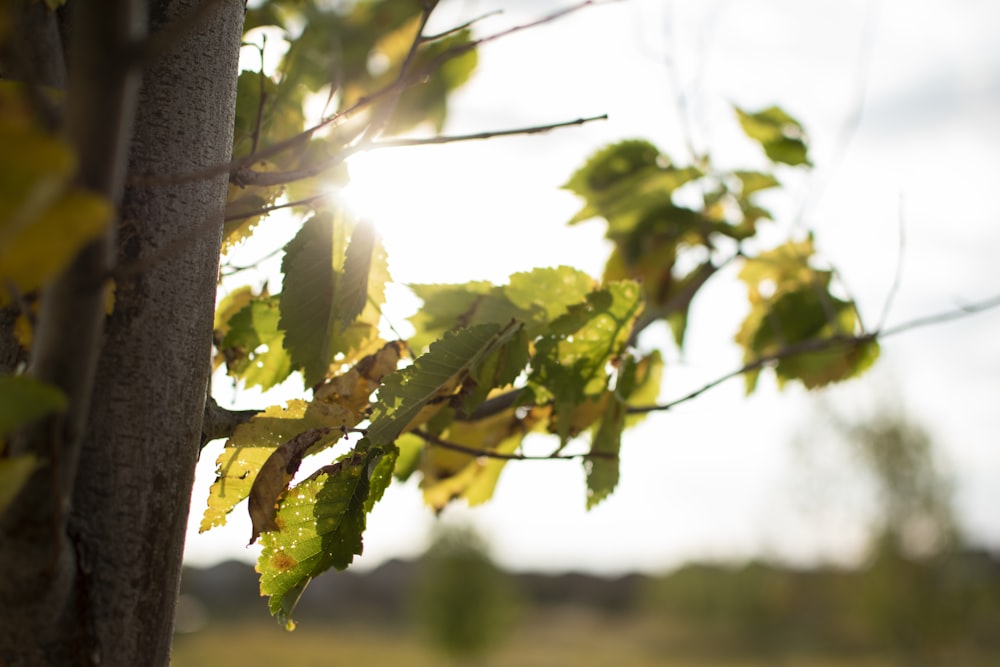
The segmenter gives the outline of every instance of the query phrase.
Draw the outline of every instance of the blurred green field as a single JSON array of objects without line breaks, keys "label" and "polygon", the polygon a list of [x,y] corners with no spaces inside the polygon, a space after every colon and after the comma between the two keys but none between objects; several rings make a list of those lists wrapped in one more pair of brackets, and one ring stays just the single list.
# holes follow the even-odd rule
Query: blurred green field
[{"label": "blurred green field", "polygon": [[[292,667],[313,667],[358,664],[415,667],[454,665],[538,667],[766,667],[897,667],[902,664],[896,656],[853,652],[837,655],[802,652],[744,650],[724,645],[694,629],[668,625],[652,617],[611,617],[586,610],[561,609],[524,618],[504,645],[478,658],[460,662],[438,652],[414,632],[403,629],[389,630],[367,625],[320,626],[308,622],[289,634],[270,621],[244,621],[210,625],[200,631],[176,636],[172,663],[173,667],[272,667],[277,664]],[[942,663],[967,667],[997,667],[1000,658],[986,655],[964,654],[942,657]]]}]

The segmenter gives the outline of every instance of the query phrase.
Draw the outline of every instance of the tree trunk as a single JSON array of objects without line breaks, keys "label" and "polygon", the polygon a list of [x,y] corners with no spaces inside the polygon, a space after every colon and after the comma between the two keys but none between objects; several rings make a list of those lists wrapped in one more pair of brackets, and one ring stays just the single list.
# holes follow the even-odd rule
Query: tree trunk
[{"label": "tree trunk", "polygon": [[[42,587],[34,598],[51,606],[27,614],[3,601],[0,607],[0,665],[42,664],[167,665],[186,526],[210,368],[210,347],[227,176],[187,183],[157,184],[148,175],[180,176],[230,160],[237,66],[245,5],[237,0],[220,0],[177,33],[177,38],[142,68],[143,82],[135,118],[128,167],[129,180],[119,213],[114,310],[105,322],[88,416],[82,435],[65,532],[54,540],[71,544],[41,586],[69,590],[57,595]],[[150,30],[155,33],[210,0],[151,1]],[[38,483],[25,490],[37,493]]]}]

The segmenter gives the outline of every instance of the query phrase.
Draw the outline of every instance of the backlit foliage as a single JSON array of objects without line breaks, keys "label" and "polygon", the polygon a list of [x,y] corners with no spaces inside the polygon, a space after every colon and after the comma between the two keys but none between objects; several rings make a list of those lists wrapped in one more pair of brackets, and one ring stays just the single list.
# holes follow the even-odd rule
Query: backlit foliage
[{"label": "backlit foliage", "polygon": [[[418,476],[428,504],[437,510],[458,499],[474,504],[488,501],[508,460],[526,458],[521,445],[527,433],[550,434],[551,456],[581,459],[588,484],[582,499],[590,508],[609,496],[617,486],[624,431],[655,406],[667,356],[638,343],[647,326],[663,321],[683,349],[691,304],[725,265],[736,265],[747,290],[749,312],[733,338],[744,354],[748,392],[764,368],[772,366],[780,384],[798,381],[810,388],[858,375],[877,357],[878,345],[862,328],[856,307],[817,255],[811,238],[793,238],[760,253],[759,231],[772,217],[759,199],[781,191],[783,174],[810,167],[805,134],[799,122],[777,107],[755,112],[734,108],[733,119],[763,151],[762,166],[743,170],[718,169],[708,155],[678,162],[644,139],[624,140],[596,151],[564,184],[582,203],[569,224],[602,224],[612,248],[602,275],[594,277],[567,265],[513,274],[505,284],[412,285],[423,306],[411,321],[416,333],[407,341],[383,341],[379,327],[388,274],[386,253],[373,227],[344,213],[329,188],[348,179],[346,160],[386,136],[419,127],[442,128],[450,94],[470,78],[477,64],[475,24],[428,37],[424,25],[436,2],[381,0],[358,2],[264,0],[247,9],[246,31],[263,28],[280,33],[290,46],[272,73],[247,69],[239,75],[223,252],[253,235],[259,222],[279,205],[289,210],[300,229],[283,248],[280,289],[247,286],[230,291],[217,302],[213,363],[241,384],[266,390],[299,372],[308,388],[304,396],[264,410],[232,432],[220,458],[200,529],[222,525],[230,511],[246,499],[262,552],[257,567],[270,609],[289,628],[294,605],[309,580],[327,570],[345,568],[360,551],[367,515],[392,480]],[[0,286],[0,304],[23,302],[61,270],[85,242],[100,234],[112,216],[107,203],[73,185],[75,158],[61,140],[31,119],[26,91],[0,81]],[[37,397],[35,416],[59,408],[58,395],[7,377],[0,394]],[[38,461],[0,458],[0,487],[15,491]],[[320,124],[308,127],[306,101],[325,101]],[[323,456],[310,476],[295,477],[304,459]],[[352,444],[332,455],[331,447],[347,438]]]}]

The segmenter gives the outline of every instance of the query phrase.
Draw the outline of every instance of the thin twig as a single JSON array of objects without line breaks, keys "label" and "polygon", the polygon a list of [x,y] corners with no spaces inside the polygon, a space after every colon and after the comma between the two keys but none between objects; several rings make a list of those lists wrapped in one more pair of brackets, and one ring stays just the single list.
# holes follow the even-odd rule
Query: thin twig
[{"label": "thin twig", "polygon": [[249,211],[233,214],[226,215],[223,220],[227,222],[249,218],[267,214],[274,211],[299,206],[304,206],[325,198],[335,196],[335,192],[327,191],[297,200],[280,204],[271,205]]},{"label": "thin twig", "polygon": [[486,19],[503,13],[504,9],[496,9],[465,22],[465,23],[455,26],[440,33],[433,35],[420,37],[424,43],[431,43],[449,37],[462,31]]},{"label": "thin twig", "polygon": [[410,432],[418,436],[430,445],[478,457],[502,460],[534,461],[543,460],[569,460],[583,458],[594,458],[617,459],[616,455],[603,452],[593,452],[574,454],[554,454],[537,456],[513,453],[507,454],[489,450],[484,450],[466,446],[444,440],[418,428]]},{"label": "thin twig", "polygon": [[261,263],[277,255],[285,250],[284,246],[279,246],[263,256],[251,263],[239,266],[226,265],[220,272],[222,275],[227,277],[238,273],[256,268]]},{"label": "thin twig", "polygon": [[421,138],[403,138],[379,141],[369,145],[368,149],[380,149],[431,145],[488,139],[508,136],[537,134],[546,132],[556,129],[580,125],[595,121],[608,120],[607,114],[599,115],[542,125],[495,131],[488,131],[459,135],[443,135]]},{"label": "thin twig", "polygon": [[260,172],[252,170],[241,171],[233,174],[234,181],[243,186],[274,186],[311,178],[342,163],[354,154],[382,149],[445,144],[488,139],[509,136],[538,134],[556,129],[580,125],[590,122],[608,119],[606,114],[542,125],[504,130],[490,131],[461,135],[443,135],[421,138],[404,138],[362,143],[347,147],[329,159],[299,169],[280,172]]},{"label": "thin twig", "polygon": [[976,314],[1000,307],[1000,294],[987,299],[962,306],[957,309],[914,319],[883,330],[877,335],[880,339],[896,335],[914,329],[932,325],[944,323]]},{"label": "thin twig", "polygon": [[622,1],[623,0],[586,0],[586,1],[564,8],[534,21],[512,27],[508,29],[480,39],[472,42],[473,48],[503,38],[521,31],[537,27],[557,20],[590,6],[609,4]]},{"label": "thin twig", "polygon": [[903,195],[900,193],[899,203],[898,226],[898,246],[895,271],[894,272],[893,280],[886,298],[878,324],[878,330],[882,330],[887,320],[894,301],[901,286],[903,266],[903,260],[905,245],[905,228],[903,202]]},{"label": "thin twig", "polygon": [[770,355],[765,355],[723,375],[687,394],[667,403],[647,406],[631,406],[626,410],[630,414],[641,414],[659,411],[665,411],[691,400],[732,378],[760,369],[772,363],[788,358],[804,354],[824,351],[839,347],[850,347],[877,340],[882,340],[918,328],[949,322],[1000,307],[1000,294],[987,299],[963,306],[957,309],[914,319],[884,330],[853,336],[840,336],[810,340],[788,346]]}]

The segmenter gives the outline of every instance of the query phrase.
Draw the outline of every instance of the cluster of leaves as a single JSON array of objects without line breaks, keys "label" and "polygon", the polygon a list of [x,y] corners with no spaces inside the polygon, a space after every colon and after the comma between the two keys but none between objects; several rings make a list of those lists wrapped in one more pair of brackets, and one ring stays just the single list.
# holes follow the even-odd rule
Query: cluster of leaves
[{"label": "cluster of leaves", "polygon": [[[383,251],[369,226],[325,211],[309,218],[285,249],[283,290],[279,295],[237,289],[220,302],[217,317],[217,361],[235,378],[268,388],[298,370],[313,389],[313,398],[272,407],[236,429],[221,455],[202,530],[221,524],[236,505],[248,498],[254,534],[264,545],[257,568],[272,611],[287,625],[295,603],[309,579],[330,568],[345,568],[361,550],[365,517],[391,480],[419,475],[426,503],[438,511],[457,498],[474,505],[490,499],[506,462],[525,457],[521,447],[528,432],[554,435],[551,456],[581,457],[586,471],[588,508],[606,498],[617,485],[622,432],[655,405],[665,364],[659,351],[640,353],[639,336],[653,321],[666,320],[681,348],[692,300],[725,262],[741,262],[740,277],[747,285],[750,310],[735,338],[748,359],[748,392],[754,388],[763,360],[774,360],[778,379],[815,387],[860,373],[878,352],[873,341],[859,342],[860,325],[852,302],[831,294],[833,272],[816,268],[812,240],[793,241],[751,257],[743,248],[771,214],[756,201],[760,192],[779,186],[776,170],[807,165],[806,155],[788,147],[803,136],[797,122],[773,108],[756,114],[736,111],[750,138],[758,141],[774,165],[769,171],[720,171],[705,158],[695,165],[677,166],[648,141],[628,140],[598,151],[565,185],[584,202],[570,223],[603,219],[613,248],[600,281],[572,267],[541,268],[511,276],[507,284],[410,285],[424,305],[412,319],[415,334],[407,343],[381,341],[377,327],[387,274]],[[363,437],[348,451],[296,484],[293,479],[304,457],[323,452],[366,421]],[[583,437],[590,442],[581,454],[564,454],[565,448]],[[855,342],[846,352],[829,346],[839,339]],[[407,352],[415,357],[408,366],[397,368]],[[778,134],[769,119],[781,118]]]},{"label": "cluster of leaves", "polygon": [[[719,170],[705,157],[680,166],[646,140],[628,140],[606,147],[591,157],[565,184],[583,203],[569,224],[601,219],[613,250],[599,280],[566,265],[513,274],[506,284],[412,285],[425,306],[411,319],[416,334],[408,341],[384,341],[378,329],[388,275],[385,251],[372,226],[340,211],[328,187],[347,178],[346,157],[373,145],[379,136],[423,125],[441,129],[449,94],[468,79],[476,64],[476,42],[468,25],[430,37],[424,31],[435,2],[370,1],[353,3],[265,0],[247,11],[247,31],[276,30],[290,45],[274,72],[244,71],[239,76],[224,251],[252,234],[258,221],[279,206],[293,209],[303,225],[283,250],[281,292],[247,286],[229,292],[217,303],[214,363],[238,382],[267,389],[300,372],[310,395],[269,408],[235,428],[222,451],[201,529],[222,525],[231,511],[246,499],[253,525],[251,540],[263,544],[257,570],[272,613],[291,627],[291,612],[308,581],[326,570],[345,568],[361,550],[366,517],[392,480],[419,476],[426,503],[438,511],[457,498],[474,505],[489,499],[508,460],[529,458],[521,448],[528,433],[551,435],[549,457],[580,458],[586,470],[588,508],[608,497],[617,486],[622,433],[657,405],[665,356],[638,345],[641,333],[653,322],[665,321],[683,348],[691,303],[724,264],[738,262],[751,307],[734,340],[744,349],[749,392],[765,364],[773,366],[780,383],[797,380],[811,389],[862,372],[878,352],[873,339],[863,336],[854,303],[835,291],[833,272],[818,268],[811,238],[752,254],[746,248],[770,214],[758,201],[762,192],[779,187],[780,170],[809,167],[805,135],[797,121],[778,108],[735,113],[746,134],[760,145],[771,166],[763,170]],[[29,346],[31,298],[89,241],[101,235],[112,215],[109,204],[75,186],[75,158],[63,142],[39,124],[24,91],[0,81],[0,144],[15,148],[0,155],[0,306],[15,302],[21,311],[24,346]],[[61,395],[22,377],[0,378],[0,437],[64,405]],[[0,451],[1,510],[42,462],[14,455]],[[307,101],[326,100],[322,121],[307,128]],[[311,474],[295,478],[306,457],[321,457]],[[344,453],[330,450],[353,432],[363,433]]]}]

